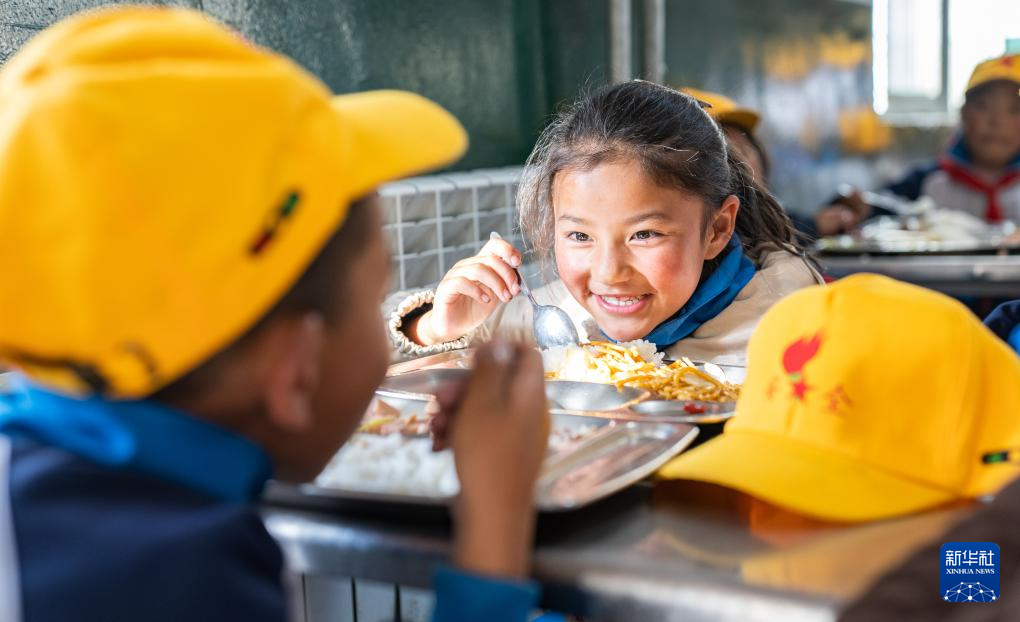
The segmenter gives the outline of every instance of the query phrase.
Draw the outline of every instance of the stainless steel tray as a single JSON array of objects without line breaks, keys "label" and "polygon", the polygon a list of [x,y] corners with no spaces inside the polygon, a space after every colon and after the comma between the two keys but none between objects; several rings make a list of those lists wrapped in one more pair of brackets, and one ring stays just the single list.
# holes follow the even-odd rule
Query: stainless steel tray
[{"label": "stainless steel tray", "polygon": [[[550,407],[555,412],[571,413],[622,421],[695,424],[715,424],[732,417],[735,411],[736,402],[704,402],[693,400],[661,400],[644,390],[628,387],[618,390],[610,385],[591,383],[553,380],[546,382],[546,392]],[[474,351],[470,348],[428,356],[390,366],[383,387],[419,393],[429,393],[445,381],[468,378]],[[695,361],[695,365],[701,370],[715,375],[721,372],[729,382],[743,383],[746,376],[746,367],[716,364]]]},{"label": "stainless steel tray", "polygon": [[[650,398],[649,392],[637,388],[625,387],[618,389],[612,385],[567,381],[549,381],[545,383],[548,402],[551,409],[585,412],[601,412],[621,409]],[[386,377],[381,388],[421,394],[433,393],[446,384],[466,381],[470,374],[470,370],[461,368],[433,367],[406,372],[402,375]]]},{"label": "stainless steel tray", "polygon": [[[565,412],[553,412],[551,416],[555,445],[551,445],[536,486],[536,505],[542,512],[561,512],[583,507],[614,493],[650,475],[689,445],[697,435],[697,428],[684,424],[613,421],[609,419]],[[350,485],[319,483],[294,486],[275,484],[267,489],[266,500],[292,504],[321,505],[330,501],[439,506],[449,505],[456,497],[456,491],[408,489],[403,481],[394,478],[388,481],[363,481]],[[419,414],[424,410],[424,400],[391,396],[384,399],[404,415]],[[402,441],[407,448],[413,443],[431,444],[427,438],[409,438]],[[451,456],[437,454],[434,459],[449,461]],[[344,463],[333,463],[327,469],[345,467]]]},{"label": "stainless steel tray", "polygon": [[640,415],[658,420],[664,420],[697,424],[709,424],[722,422],[732,417],[735,413],[735,402],[711,402],[695,400],[676,401],[670,400],[648,400],[631,406],[630,409]]},{"label": "stainless steel tray", "polygon": [[471,369],[474,352],[474,348],[465,348],[422,357],[394,364],[388,368],[387,377],[396,376],[423,369]]},{"label": "stainless steel tray", "polygon": [[848,235],[819,238],[815,244],[815,249],[819,254],[832,256],[847,255],[944,255],[1013,253],[1020,250],[1020,243],[1006,238],[996,237],[968,240],[874,240],[858,239]]}]

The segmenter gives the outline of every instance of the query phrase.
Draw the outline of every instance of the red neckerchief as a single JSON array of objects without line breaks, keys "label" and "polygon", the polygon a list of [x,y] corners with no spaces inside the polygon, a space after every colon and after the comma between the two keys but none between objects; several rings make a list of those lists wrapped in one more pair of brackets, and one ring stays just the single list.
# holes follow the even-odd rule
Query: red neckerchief
[{"label": "red neckerchief", "polygon": [[980,178],[966,168],[949,157],[942,157],[939,162],[940,168],[944,171],[955,181],[985,194],[987,202],[985,216],[986,220],[991,223],[997,223],[1003,221],[1003,213],[998,201],[998,191],[1020,178],[1020,170],[1013,170],[1000,177],[997,181],[990,183]]}]

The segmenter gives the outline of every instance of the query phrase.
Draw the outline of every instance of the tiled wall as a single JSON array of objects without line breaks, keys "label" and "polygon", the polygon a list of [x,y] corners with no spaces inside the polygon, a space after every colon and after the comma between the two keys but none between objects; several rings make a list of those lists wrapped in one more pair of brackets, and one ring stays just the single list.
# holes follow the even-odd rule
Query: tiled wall
[{"label": "tiled wall", "polygon": [[384,228],[388,236],[393,257],[392,290],[420,289],[435,284],[455,263],[476,253],[495,231],[520,249],[521,239],[516,229],[514,204],[521,168],[513,167],[413,178],[385,185],[380,190],[386,223]]}]

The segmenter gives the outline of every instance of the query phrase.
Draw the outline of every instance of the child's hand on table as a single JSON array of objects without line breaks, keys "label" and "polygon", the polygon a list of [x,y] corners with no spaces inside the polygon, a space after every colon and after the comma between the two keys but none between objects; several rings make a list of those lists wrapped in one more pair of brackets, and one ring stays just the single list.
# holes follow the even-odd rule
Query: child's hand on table
[{"label": "child's hand on table", "polygon": [[827,236],[848,233],[856,229],[862,221],[868,218],[872,211],[872,207],[864,201],[861,191],[856,189],[849,193],[840,197],[833,203],[821,209],[815,216],[815,224],[819,236]]},{"label": "child's hand on table", "polygon": [[422,345],[430,345],[458,339],[483,323],[501,302],[509,302],[520,290],[515,268],[521,265],[521,254],[509,243],[501,239],[490,239],[478,253],[455,264],[446,274],[437,287],[432,309],[410,323],[406,330],[412,340]]}]

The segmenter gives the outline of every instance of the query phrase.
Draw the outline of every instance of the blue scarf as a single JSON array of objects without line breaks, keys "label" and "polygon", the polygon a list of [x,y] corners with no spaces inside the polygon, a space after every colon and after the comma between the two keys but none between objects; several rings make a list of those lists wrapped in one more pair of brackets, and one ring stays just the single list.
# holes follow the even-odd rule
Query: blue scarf
[{"label": "blue scarf", "polygon": [[705,322],[715,317],[727,307],[754,276],[756,268],[743,251],[739,236],[735,232],[727,245],[723,259],[713,273],[699,285],[689,300],[679,311],[656,327],[642,339],[654,343],[658,350],[662,351],[690,335]]},{"label": "blue scarf", "polygon": [[256,500],[273,471],[269,458],[260,447],[234,432],[152,401],[109,401],[94,397],[79,399],[42,388],[19,374],[5,374],[0,382],[0,434],[11,436],[26,436],[45,444],[57,447],[91,461],[114,468],[143,473],[176,483],[228,502],[244,503]]}]

